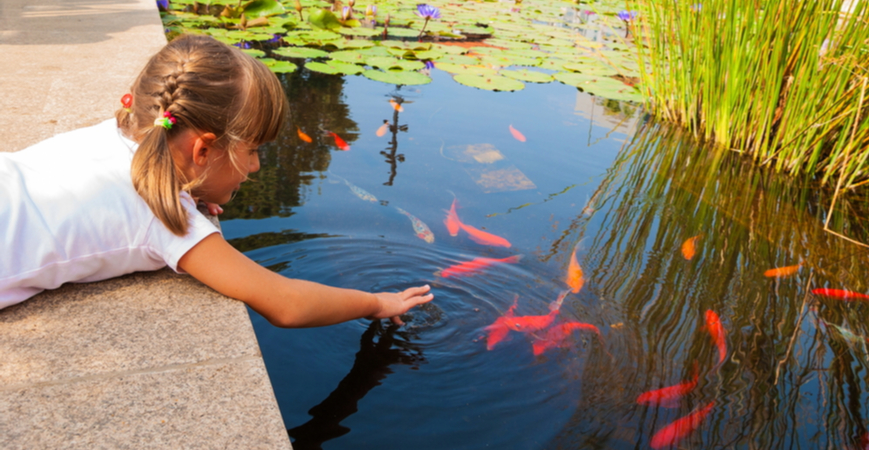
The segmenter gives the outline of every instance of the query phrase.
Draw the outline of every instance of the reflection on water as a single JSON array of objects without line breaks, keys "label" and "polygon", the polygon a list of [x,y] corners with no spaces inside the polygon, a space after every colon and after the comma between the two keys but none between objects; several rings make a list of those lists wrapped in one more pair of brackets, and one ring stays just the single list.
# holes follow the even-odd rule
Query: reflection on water
[{"label": "reflection on water", "polygon": [[[318,77],[302,73],[284,78],[295,116],[286,134],[265,150],[257,182],[246,184],[222,219],[229,242],[265,266],[288,276],[370,291],[395,291],[424,283],[432,284],[436,301],[405,316],[406,326],[394,330],[365,320],[306,330],[279,330],[252,312],[252,319],[286,425],[297,448],[584,448],[648,448],[678,419],[707,411],[679,440],[678,448],[858,448],[866,439],[868,416],[868,302],[821,298],[811,291],[823,287],[868,292],[868,252],[823,230],[829,198],[806,182],[790,180],[759,170],[736,154],[700,151],[674,131],[646,124],[631,106],[603,103],[564,85],[532,85],[516,93],[487,93],[457,85],[435,70],[433,84],[414,89],[390,87],[358,77]],[[601,333],[578,332],[567,336],[566,345],[534,354],[533,347],[548,333],[511,331],[493,350],[486,349],[486,331],[517,299],[516,316],[544,316],[565,286],[570,257],[574,248],[585,280],[580,292],[568,294],[554,323],[583,322]],[[832,229],[867,242],[866,189],[860,201],[840,202],[831,219]],[[461,220],[511,241],[511,248],[482,245],[462,233],[452,237],[442,223],[454,198]],[[473,276],[442,278],[444,268],[480,257],[502,259],[521,255],[518,263],[493,265]],[[642,393],[679,385],[689,386],[671,402],[637,402]],[[419,239],[407,218],[389,204],[409,212],[434,232],[434,243]],[[339,152],[316,129],[332,130],[353,143],[351,152]],[[708,311],[722,319],[721,353]],[[766,270],[801,265],[788,276],[765,277]],[[296,138],[297,125],[315,139],[310,145]],[[509,134],[509,123],[529,139],[522,143]],[[684,254],[684,244],[694,236],[694,255]],[[400,100],[404,110],[400,114],[387,100]],[[375,133],[387,119],[389,133]],[[391,171],[384,177],[384,157]]]}]

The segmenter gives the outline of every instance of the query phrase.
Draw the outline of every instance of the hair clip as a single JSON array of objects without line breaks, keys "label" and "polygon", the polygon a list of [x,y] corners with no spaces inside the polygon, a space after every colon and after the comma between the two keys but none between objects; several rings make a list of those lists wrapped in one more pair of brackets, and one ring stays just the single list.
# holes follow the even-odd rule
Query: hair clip
[{"label": "hair clip", "polygon": [[157,118],[154,122],[154,126],[159,126],[164,128],[170,130],[175,123],[176,125],[176,118],[172,116],[172,115],[169,111],[165,111],[162,116]]},{"label": "hair clip", "polygon": [[128,93],[121,97],[121,103],[123,107],[128,113],[131,112],[132,103],[133,99],[132,94]]}]

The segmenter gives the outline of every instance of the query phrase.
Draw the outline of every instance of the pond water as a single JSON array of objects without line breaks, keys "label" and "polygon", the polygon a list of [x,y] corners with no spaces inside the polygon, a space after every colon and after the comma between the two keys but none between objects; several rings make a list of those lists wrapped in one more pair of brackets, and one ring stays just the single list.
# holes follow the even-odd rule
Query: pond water
[{"label": "pond water", "polygon": [[[362,78],[298,73],[282,75],[294,115],[283,136],[261,152],[262,168],[227,207],[221,221],[227,240],[259,263],[286,276],[368,291],[393,291],[429,283],[436,300],[405,315],[406,326],[360,320],[320,329],[277,329],[252,311],[251,316],[283,417],[295,448],[468,449],[657,448],[676,422],[688,424],[675,442],[678,448],[865,448],[868,423],[867,300],[846,301],[811,293],[821,287],[867,293],[868,251],[821,230],[829,200],[814,189],[758,170],[735,155],[700,151],[677,133],[647,123],[633,105],[598,99],[561,84],[529,85],[512,93],[482,91],[453,83],[445,72],[432,71],[433,84],[401,88]],[[514,331],[487,349],[488,328],[512,307],[514,316],[548,315],[562,292],[573,253],[583,273],[583,289],[567,294],[551,326],[540,330]],[[866,243],[866,196],[861,202],[838,202],[830,228]],[[460,221],[508,240],[511,247],[481,244],[462,229],[453,237],[443,222],[455,198]],[[512,258],[519,261],[495,264],[467,277],[444,277],[444,268],[480,257]],[[534,351],[554,326],[568,321],[595,325],[569,334],[560,346]],[[675,399],[637,403],[642,393],[674,385],[686,387]],[[435,241],[421,239],[402,210],[429,226]],[[791,276],[765,277],[767,269],[801,264]],[[705,325],[711,310],[722,322],[721,340]],[[340,151],[333,136],[319,130],[335,132],[351,150]],[[694,236],[694,256],[681,251]],[[296,127],[314,140],[309,144],[299,137]],[[376,131],[387,121],[383,137]]]}]

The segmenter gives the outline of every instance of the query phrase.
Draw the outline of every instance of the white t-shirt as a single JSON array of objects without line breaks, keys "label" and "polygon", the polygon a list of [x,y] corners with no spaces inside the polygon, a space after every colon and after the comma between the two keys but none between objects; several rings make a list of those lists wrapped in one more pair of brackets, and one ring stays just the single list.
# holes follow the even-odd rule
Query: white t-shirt
[{"label": "white t-shirt", "polygon": [[138,271],[156,270],[168,266],[177,272],[179,259],[206,236],[220,231],[207,218],[197,211],[194,200],[186,193],[182,193],[182,202],[190,218],[188,233],[183,237],[176,236],[164,226],[134,189],[130,173],[132,156],[138,145],[122,136],[113,118],[98,125],[61,134],[15,153],[0,153],[0,287],[0,309],[21,302],[46,289],[56,288],[66,282],[89,282],[103,280]]}]

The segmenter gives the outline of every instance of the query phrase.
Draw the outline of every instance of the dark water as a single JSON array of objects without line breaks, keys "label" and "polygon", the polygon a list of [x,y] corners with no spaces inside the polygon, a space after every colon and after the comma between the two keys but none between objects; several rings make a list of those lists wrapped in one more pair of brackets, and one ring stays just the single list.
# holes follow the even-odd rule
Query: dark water
[{"label": "dark water", "polygon": [[[368,291],[394,291],[426,283],[433,285],[435,301],[408,314],[404,328],[362,320],[324,328],[296,330],[277,329],[250,312],[283,417],[295,448],[464,449],[648,448],[656,431],[712,401],[712,410],[678,444],[678,448],[865,448],[868,423],[868,303],[824,299],[809,292],[819,286],[868,292],[867,249],[846,242],[821,229],[830,199],[810,187],[757,170],[736,155],[699,151],[674,132],[648,124],[631,106],[596,99],[562,84],[532,85],[517,93],[486,92],[462,86],[435,70],[432,85],[399,88],[361,78],[289,74],[284,83],[295,114],[284,136],[262,153],[263,168],[226,209],[222,226],[229,241],[261,264],[284,275]],[[544,315],[561,290],[573,248],[586,279],[581,292],[567,296],[556,323],[571,320],[596,325],[604,344],[590,332],[576,331],[563,347],[534,356],[531,343],[539,334],[512,333],[488,352],[484,330],[517,300],[516,315]],[[866,191],[854,202],[839,202],[829,227],[858,240],[867,242]],[[464,234],[450,237],[442,221],[455,196],[462,221],[510,240],[511,248],[480,245]],[[470,278],[440,278],[439,269],[480,256],[500,258],[522,254],[519,264],[498,265]],[[636,404],[640,393],[688,381],[698,367],[698,385],[671,405]],[[727,352],[723,364],[704,324],[706,310],[716,311],[723,322]],[[421,240],[398,206],[428,225],[435,242]],[[797,274],[779,279],[762,276],[767,269],[803,263]],[[336,132],[352,146],[349,152],[338,151],[331,136],[320,135],[319,128]],[[684,240],[698,235],[696,256],[687,261],[680,252]],[[374,133],[385,119],[395,126],[381,138]],[[350,186],[362,188],[378,201],[362,200]],[[310,145],[297,138],[296,126],[315,139]],[[405,111],[397,114],[387,101],[400,98]],[[525,135],[526,143],[511,137],[509,124]]]}]

